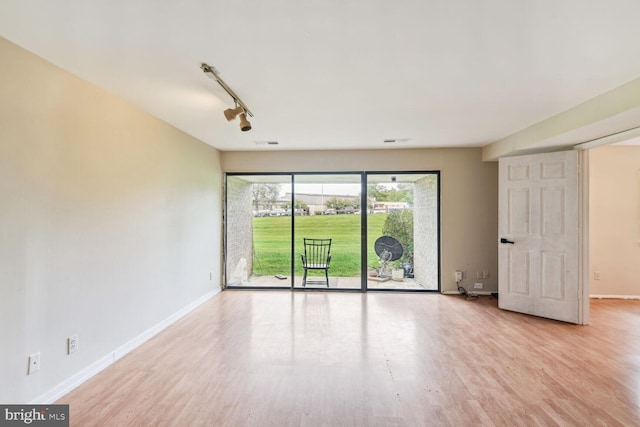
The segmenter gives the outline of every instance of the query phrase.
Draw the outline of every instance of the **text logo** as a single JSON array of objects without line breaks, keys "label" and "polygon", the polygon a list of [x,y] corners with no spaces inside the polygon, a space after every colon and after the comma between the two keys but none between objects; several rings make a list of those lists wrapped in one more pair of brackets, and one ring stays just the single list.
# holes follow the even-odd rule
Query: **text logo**
[{"label": "text logo", "polygon": [[69,427],[69,405],[0,405],[0,427],[9,426],[64,427]]}]

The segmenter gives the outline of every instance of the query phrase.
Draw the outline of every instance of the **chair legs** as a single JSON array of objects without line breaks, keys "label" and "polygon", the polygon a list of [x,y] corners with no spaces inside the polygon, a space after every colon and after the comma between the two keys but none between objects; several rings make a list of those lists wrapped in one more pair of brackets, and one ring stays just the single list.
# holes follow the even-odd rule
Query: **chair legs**
[{"label": "chair legs", "polygon": [[[306,268],[304,268],[304,272],[302,280],[302,286],[305,287],[306,287],[307,281],[307,277],[308,269]],[[329,288],[329,282],[328,273],[328,269],[326,269],[324,270],[325,274],[325,280],[327,288]],[[312,282],[315,283],[317,282]]]}]

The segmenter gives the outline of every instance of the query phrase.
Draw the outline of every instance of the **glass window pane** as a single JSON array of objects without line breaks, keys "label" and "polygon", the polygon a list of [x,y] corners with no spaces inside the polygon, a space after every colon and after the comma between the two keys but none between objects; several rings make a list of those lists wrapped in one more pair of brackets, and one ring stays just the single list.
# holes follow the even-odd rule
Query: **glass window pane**
[{"label": "glass window pane", "polygon": [[227,175],[226,212],[226,282],[228,287],[276,287],[291,288],[291,219],[290,200],[286,195],[291,193],[291,177],[287,175]]},{"label": "glass window pane", "polygon": [[[302,209],[296,210],[295,225],[295,288],[361,289],[361,219],[360,212],[361,174],[294,174],[295,204]],[[331,239],[330,260],[325,256],[318,240],[313,242],[309,239]],[[305,256],[305,240],[308,238]],[[314,255],[318,255],[315,260],[310,258]],[[328,262],[329,268],[324,267]]]},{"label": "glass window pane", "polygon": [[439,290],[438,199],[438,173],[369,173],[367,177],[367,195],[368,201],[367,234],[367,289]]}]

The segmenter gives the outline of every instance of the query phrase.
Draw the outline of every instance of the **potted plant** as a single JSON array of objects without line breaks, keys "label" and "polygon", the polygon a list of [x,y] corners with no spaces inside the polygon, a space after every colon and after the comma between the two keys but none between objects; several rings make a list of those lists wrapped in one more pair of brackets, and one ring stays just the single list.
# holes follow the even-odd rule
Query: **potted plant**
[{"label": "potted plant", "polygon": [[377,261],[370,261],[367,273],[369,277],[378,277],[379,275],[379,262]]},{"label": "potted plant", "polygon": [[403,281],[404,275],[404,269],[402,265],[403,264],[398,261],[393,262],[392,276],[392,280],[397,281]]}]

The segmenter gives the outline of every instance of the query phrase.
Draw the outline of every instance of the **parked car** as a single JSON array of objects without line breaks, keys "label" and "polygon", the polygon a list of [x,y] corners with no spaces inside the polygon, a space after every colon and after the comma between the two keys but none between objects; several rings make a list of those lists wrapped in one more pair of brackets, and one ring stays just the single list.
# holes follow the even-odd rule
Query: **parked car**
[{"label": "parked car", "polygon": [[336,213],[337,213],[335,209],[331,208],[327,209],[324,212],[325,215],[336,215]]}]

